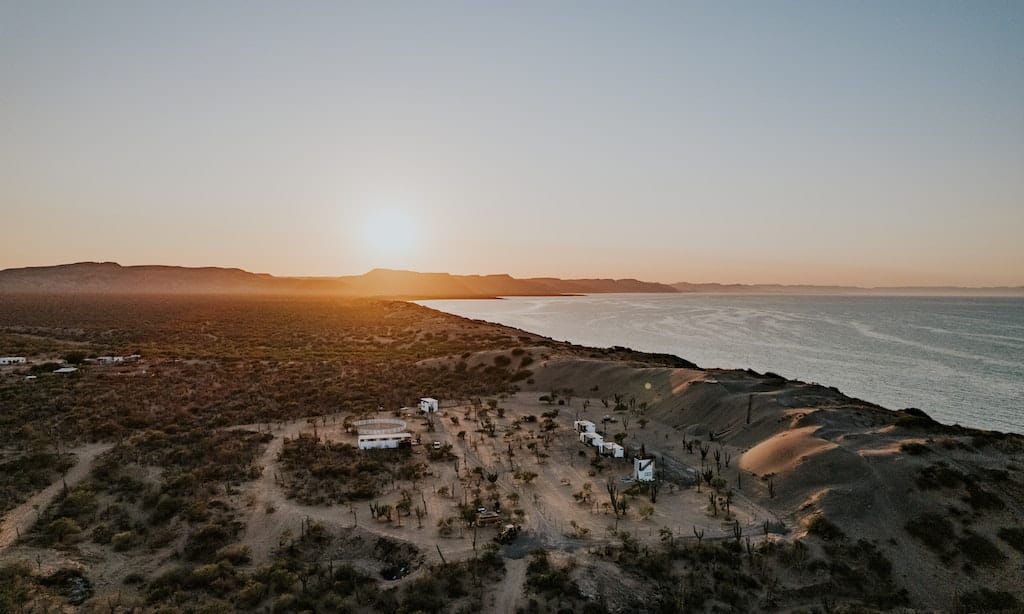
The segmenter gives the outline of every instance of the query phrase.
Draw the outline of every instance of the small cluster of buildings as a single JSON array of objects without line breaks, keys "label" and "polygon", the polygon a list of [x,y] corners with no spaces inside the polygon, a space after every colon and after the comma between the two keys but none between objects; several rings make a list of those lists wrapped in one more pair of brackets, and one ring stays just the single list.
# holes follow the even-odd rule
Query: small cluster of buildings
[{"label": "small cluster of buildings", "polygon": [[[574,429],[578,434],[580,442],[599,449],[602,455],[617,458],[623,458],[625,453],[624,447],[616,442],[605,441],[603,437],[597,432],[595,423],[588,420],[575,420]],[[653,458],[643,458],[635,457],[633,464],[633,479],[642,482],[655,481],[655,464]]]},{"label": "small cluster of buildings", "polygon": [[588,420],[576,420],[574,423],[574,429],[579,435],[579,440],[585,444],[599,449],[602,455],[617,458],[624,458],[625,448],[616,442],[605,441],[603,437],[596,432],[596,425],[592,422]]},{"label": "small cluster of buildings", "polygon": [[87,359],[87,361],[100,363],[103,364],[118,364],[128,362],[134,362],[142,358],[140,354],[133,354],[132,355],[122,356],[100,356],[93,359]]},{"label": "small cluster of buildings", "polygon": [[[26,357],[22,356],[0,356],[0,366],[13,366],[26,365],[28,362]],[[54,374],[65,375],[74,373],[78,371],[77,367],[69,366],[63,366],[52,371]],[[36,375],[30,375],[25,378],[31,380],[37,379]]]},{"label": "small cluster of buildings", "polygon": [[[381,420],[383,429],[378,428],[373,432],[357,435],[358,448],[362,450],[383,449],[394,449],[412,445],[413,437],[411,433],[404,431],[405,423],[397,420]],[[419,408],[425,414],[433,414],[439,412],[439,402],[436,398],[425,397],[420,399]],[[394,426],[386,426],[382,423],[386,423]]]},{"label": "small cluster of buildings", "polygon": [[412,435],[406,431],[401,433],[376,434],[358,435],[358,448],[362,450],[379,449],[394,449],[412,444]]}]

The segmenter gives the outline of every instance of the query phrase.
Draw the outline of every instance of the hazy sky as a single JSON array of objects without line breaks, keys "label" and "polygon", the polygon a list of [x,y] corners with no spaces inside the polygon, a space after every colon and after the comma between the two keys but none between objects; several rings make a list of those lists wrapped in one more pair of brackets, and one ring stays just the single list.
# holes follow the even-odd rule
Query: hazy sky
[{"label": "hazy sky", "polygon": [[663,281],[987,285],[1024,284],[1024,2],[524,2],[64,2],[0,0],[0,268],[87,260],[238,267],[277,274],[335,275],[362,272],[376,266],[516,275],[627,276]]}]

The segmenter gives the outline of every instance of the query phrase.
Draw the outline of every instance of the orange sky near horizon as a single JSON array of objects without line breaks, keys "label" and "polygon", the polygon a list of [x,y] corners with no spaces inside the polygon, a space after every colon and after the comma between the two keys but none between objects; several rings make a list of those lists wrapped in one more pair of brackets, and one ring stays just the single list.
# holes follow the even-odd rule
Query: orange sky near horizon
[{"label": "orange sky near horizon", "polygon": [[520,2],[500,6],[467,2],[261,5],[235,0],[154,4],[101,0],[88,3],[7,3],[0,6],[0,56],[19,60],[0,64],[0,269],[84,261],[230,267],[282,275],[325,276],[360,274],[377,267],[470,274],[508,273],[517,277],[631,277],[649,281],[887,286],[1024,286],[1024,4],[750,2],[726,5]]}]

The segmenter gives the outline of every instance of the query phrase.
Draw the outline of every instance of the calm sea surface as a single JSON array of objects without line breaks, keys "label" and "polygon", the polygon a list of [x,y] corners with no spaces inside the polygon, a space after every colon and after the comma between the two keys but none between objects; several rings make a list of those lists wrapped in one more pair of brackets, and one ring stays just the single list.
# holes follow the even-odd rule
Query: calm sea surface
[{"label": "calm sea surface", "polygon": [[458,315],[500,323],[558,339],[591,346],[626,346],[640,350],[675,354],[705,367],[750,368],[837,387],[844,393],[892,408],[919,407],[941,422],[1024,433],[1024,302],[1023,298],[665,294],[661,295],[616,294],[576,297],[512,298],[500,300],[451,300],[421,301],[423,305]]}]

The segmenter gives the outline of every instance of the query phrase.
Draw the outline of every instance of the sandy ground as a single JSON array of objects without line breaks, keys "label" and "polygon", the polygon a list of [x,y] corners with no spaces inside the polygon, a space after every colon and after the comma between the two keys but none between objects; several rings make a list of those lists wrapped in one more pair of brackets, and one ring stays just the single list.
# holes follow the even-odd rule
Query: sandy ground
[{"label": "sandy ground", "polygon": [[[504,522],[515,520],[525,529],[516,542],[503,548],[507,574],[485,597],[484,612],[511,612],[526,603],[522,588],[529,551],[541,547],[557,557],[575,556],[584,568],[604,568],[588,550],[621,539],[611,532],[617,521],[607,507],[606,481],[627,489],[633,459],[604,459],[601,473],[593,469],[594,450],[580,443],[571,425],[577,416],[599,423],[605,414],[619,419],[608,425],[607,438],[622,432],[626,447],[647,449],[678,484],[664,487],[648,519],[639,514],[650,503],[646,494],[636,497],[616,528],[644,543],[659,543],[662,530],[670,530],[676,540],[693,540],[695,528],[707,540],[732,539],[734,520],[754,542],[762,538],[764,521],[782,522],[790,532],[773,540],[803,537],[803,525],[812,514],[823,512],[852,538],[873,540],[892,562],[897,581],[910,590],[915,605],[945,610],[953,592],[976,585],[957,565],[945,565],[902,529],[909,519],[925,510],[967,509],[964,501],[944,490],[920,491],[912,481],[921,468],[941,460],[966,472],[1014,466],[997,453],[945,448],[923,436],[893,427],[893,412],[854,402],[829,389],[796,383],[780,385],[737,372],[678,370],[574,359],[536,365],[533,389],[499,400],[505,415],[488,412],[495,426],[493,438],[482,429],[479,412],[470,405],[443,405],[431,432],[417,410],[409,411],[408,430],[424,441],[412,453],[428,465],[431,475],[415,483],[398,483],[377,502],[397,504],[404,489],[428,512],[420,527],[414,515],[395,522],[371,520],[367,501],[352,504],[307,506],[288,499],[279,481],[284,477],[277,460],[285,438],[315,431],[309,419],[271,425],[272,439],[260,454],[261,476],[240,486],[235,501],[246,527],[240,540],[252,549],[254,567],[268,558],[286,530],[297,535],[304,521],[317,521],[334,530],[351,528],[416,544],[427,564],[440,561],[439,549],[448,562],[472,556],[474,532],[456,520],[453,535],[440,536],[437,521],[456,516],[478,488],[486,505],[499,498]],[[1018,591],[1024,578],[1019,556],[993,537],[999,527],[1016,525],[1023,513],[1020,494],[1005,492],[1006,509],[972,516],[970,529],[990,537],[1009,559],[991,580],[998,589]],[[714,433],[713,449],[729,458],[720,471],[733,493],[729,518],[711,513],[706,486],[699,493],[688,478],[701,463],[700,454],[686,449],[685,441],[708,441]],[[33,503],[45,508],[61,489],[59,480],[8,514],[0,527],[0,556],[32,559],[39,553],[45,566],[56,551],[35,552],[13,543],[18,531],[27,531],[35,517]],[[132,566],[131,558],[97,551],[98,588],[114,585]],[[628,395],[646,404],[644,428],[634,414],[626,430],[621,416],[601,403],[613,394]],[[341,415],[318,419],[315,429],[319,438],[356,444],[356,435],[344,432]],[[95,458],[110,446],[88,446],[74,450],[80,460],[67,476],[69,487],[86,476]],[[561,406],[540,402],[540,395],[569,386],[586,393]],[[429,461],[426,448],[434,440],[450,444],[457,460]],[[367,553],[345,561],[375,574],[380,564]],[[926,443],[931,451],[921,456],[908,456],[899,447],[908,442]],[[541,432],[541,414],[558,408],[555,431]],[[486,526],[475,531],[478,549],[490,541],[499,528]],[[572,496],[591,484],[592,502],[580,503]],[[538,474],[529,484],[516,477],[518,471]],[[493,487],[475,472],[498,474]],[[525,415],[537,416],[537,422],[514,424]],[[267,431],[267,425],[234,427]],[[408,578],[428,572],[424,564]],[[704,462],[716,467],[711,453]],[[85,544],[82,555],[93,556]]]},{"label": "sandy ground", "polygon": [[[421,528],[413,515],[397,523],[370,519],[368,502],[323,506],[303,505],[287,498],[278,480],[284,477],[277,460],[285,438],[315,431],[309,419],[277,424],[270,429],[274,437],[265,448],[259,461],[263,468],[261,477],[243,485],[237,497],[246,525],[242,541],[251,548],[255,563],[267,559],[286,529],[297,535],[304,520],[318,521],[333,529],[352,527],[416,544],[428,562],[439,562],[438,546],[448,562],[473,556],[473,531],[458,523],[452,536],[440,536],[436,525],[439,519],[456,516],[463,501],[472,501],[474,489],[480,488],[485,506],[498,497],[505,522],[518,521],[524,529],[517,542],[505,548],[507,575],[488,598],[491,612],[513,612],[520,604],[528,551],[536,548],[582,554],[589,548],[617,540],[612,531],[617,522],[607,507],[606,481],[611,480],[621,489],[627,488],[632,474],[632,458],[604,459],[605,469],[596,475],[592,467],[593,449],[579,442],[571,426],[584,401],[578,398],[559,408],[558,428],[545,437],[539,422],[513,427],[517,417],[540,414],[558,407],[539,402],[537,393],[525,392],[500,401],[504,416],[488,412],[495,425],[494,438],[481,430],[478,411],[469,405],[444,407],[434,419],[434,432],[428,432],[425,420],[414,410],[406,417],[409,431],[424,441],[412,452],[428,464],[433,474],[416,484],[399,483],[378,502],[396,504],[402,490],[414,492],[413,500],[428,509]],[[737,490],[727,519],[723,509],[716,516],[709,511],[708,491],[679,485],[664,487],[648,519],[640,519],[639,511],[651,503],[645,494],[633,499],[627,516],[618,520],[618,532],[628,532],[641,542],[658,543],[662,529],[670,529],[677,539],[692,540],[695,527],[708,540],[732,538],[734,520],[754,539],[762,535],[763,522],[776,516]],[[330,416],[316,421],[316,435],[322,439],[355,444],[355,435],[343,431],[341,416]],[[678,471],[698,464],[695,457],[670,456],[675,451],[648,444],[647,449]],[[457,461],[428,461],[427,448],[434,440],[452,444]],[[646,428],[632,427],[626,442],[638,446],[645,436],[653,442],[660,426],[649,423]],[[476,529],[477,548],[491,541],[500,525]],[[477,467],[499,475],[490,494],[487,481],[472,472]],[[581,504],[572,497],[590,483],[593,501]],[[515,478],[517,471],[538,474],[529,484]],[[351,563],[372,570],[375,561],[356,561]],[[608,436],[623,429],[621,423],[609,425]],[[589,413],[597,414],[598,399],[591,399]],[[438,493],[441,487],[448,487],[448,497]],[[524,511],[520,517],[512,513],[515,507]],[[235,428],[258,428],[252,425]]]},{"label": "sandy ground", "polygon": [[113,444],[88,444],[69,451],[77,457],[77,462],[67,473],[63,480],[58,479],[14,509],[5,514],[0,522],[0,553],[5,550],[18,539],[19,535],[27,534],[36,520],[38,510],[44,510],[63,489],[66,482],[68,488],[72,488],[89,474],[96,458],[101,454],[111,448]]}]

